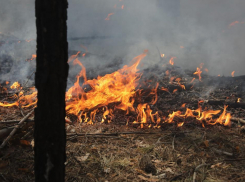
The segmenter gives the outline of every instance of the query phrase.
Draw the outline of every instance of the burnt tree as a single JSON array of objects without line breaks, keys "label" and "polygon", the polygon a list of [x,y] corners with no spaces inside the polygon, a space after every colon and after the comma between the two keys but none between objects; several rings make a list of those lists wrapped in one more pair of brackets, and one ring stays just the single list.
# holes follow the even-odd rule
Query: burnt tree
[{"label": "burnt tree", "polygon": [[34,135],[35,145],[34,149],[35,155],[35,180],[39,182],[54,181],[60,182],[64,181],[65,172],[65,168],[64,164],[66,159],[65,150],[66,143],[65,122],[65,95],[68,72],[68,66],[67,62],[68,58],[67,27],[66,23],[67,17],[67,7],[68,5],[67,0],[36,0],[35,3],[36,21],[37,35],[37,55],[36,64],[35,85],[38,91],[38,100],[37,107],[35,110],[35,128]]}]

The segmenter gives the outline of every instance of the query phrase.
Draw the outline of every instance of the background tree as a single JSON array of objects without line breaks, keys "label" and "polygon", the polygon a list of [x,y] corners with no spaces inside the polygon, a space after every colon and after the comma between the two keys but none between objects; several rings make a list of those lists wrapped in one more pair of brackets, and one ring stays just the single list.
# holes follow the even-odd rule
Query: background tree
[{"label": "background tree", "polygon": [[65,171],[64,163],[66,159],[65,150],[66,143],[65,122],[65,94],[67,82],[68,70],[68,66],[67,62],[68,58],[67,27],[66,23],[67,17],[67,7],[68,5],[67,0],[36,0],[35,3],[36,18],[37,38],[37,53],[36,66],[35,85],[38,91],[38,100],[37,107],[35,110],[35,129],[34,134],[35,146],[34,150],[35,154],[35,181],[55,181],[60,182],[64,181]]}]

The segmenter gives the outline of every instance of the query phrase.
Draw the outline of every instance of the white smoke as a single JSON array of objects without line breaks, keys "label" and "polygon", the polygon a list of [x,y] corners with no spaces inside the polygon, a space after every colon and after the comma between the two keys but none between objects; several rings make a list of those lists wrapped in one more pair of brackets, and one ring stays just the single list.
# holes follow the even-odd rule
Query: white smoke
[{"label": "white smoke", "polygon": [[[151,66],[155,64],[160,64],[158,49],[167,56],[176,56],[175,63],[183,68],[194,69],[201,63],[204,63],[204,67],[209,69],[209,74],[216,75],[225,75],[229,76],[233,70],[236,76],[245,74],[245,53],[243,50],[245,46],[245,12],[244,10],[245,4],[244,0],[162,0],[93,0],[89,1],[83,0],[69,0],[68,17],[67,25],[68,29],[69,49],[75,51],[85,51],[80,46],[86,46],[90,55],[80,59],[88,70],[94,70],[90,73],[95,76],[112,71],[121,66],[128,63],[133,57],[143,52],[144,49],[149,49],[149,56],[143,60],[144,66]],[[17,40],[36,39],[35,15],[34,0],[24,0],[20,1],[14,0],[0,0],[0,31],[5,35],[9,35],[13,37]],[[18,66],[15,70],[15,76],[11,78],[27,77],[31,72],[32,66],[25,62],[32,54],[35,54],[35,41],[28,43],[12,45],[7,44],[0,47],[0,54],[10,54]],[[71,65],[70,74],[73,78],[79,69]],[[109,13],[114,13],[107,21],[105,19]],[[230,23],[237,21],[234,25],[229,27]],[[113,69],[114,60],[116,63]],[[122,60],[117,62],[118,58]]]}]

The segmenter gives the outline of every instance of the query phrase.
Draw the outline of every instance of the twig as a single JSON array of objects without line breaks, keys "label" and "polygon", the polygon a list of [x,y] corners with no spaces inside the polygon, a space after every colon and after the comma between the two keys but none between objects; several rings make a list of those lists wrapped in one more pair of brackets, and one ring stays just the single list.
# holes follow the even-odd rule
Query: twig
[{"label": "twig", "polygon": [[0,149],[4,148],[4,147],[10,139],[15,133],[23,122],[28,119],[31,115],[32,113],[33,115],[34,109],[26,115],[18,124],[18,125],[15,126],[15,127],[9,135],[3,142],[0,147]]},{"label": "twig", "polygon": [[[0,124],[7,124],[18,123],[21,121],[17,120],[8,120],[6,121],[0,121]],[[34,122],[34,120],[32,119],[27,119],[23,122]]]},{"label": "twig", "polygon": [[173,151],[175,148],[174,143],[175,139],[175,135],[174,135],[172,143],[172,145]]},{"label": "twig", "polygon": [[231,120],[234,121],[239,122],[245,124],[245,120],[240,118],[232,117]]},{"label": "twig", "polygon": [[210,164],[207,164],[203,163],[205,164],[201,164],[196,167],[193,174],[193,182],[196,182],[197,170],[202,167],[204,166],[208,166]]},{"label": "twig", "polygon": [[239,158],[235,159],[224,159],[224,161],[240,161],[245,160],[245,158]]},{"label": "twig", "polygon": [[217,153],[219,154],[223,154],[229,156],[233,156],[233,154],[225,151],[219,150],[213,147],[212,150]]}]

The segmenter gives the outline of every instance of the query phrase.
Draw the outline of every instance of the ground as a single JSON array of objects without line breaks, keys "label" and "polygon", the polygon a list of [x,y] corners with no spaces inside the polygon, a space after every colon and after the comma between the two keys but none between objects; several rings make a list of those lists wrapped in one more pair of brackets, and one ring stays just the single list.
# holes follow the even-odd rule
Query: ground
[{"label": "ground", "polygon": [[[226,111],[232,115],[230,127],[218,124],[214,125],[207,125],[203,120],[204,128],[200,122],[194,118],[188,117],[184,118],[176,117],[173,123],[164,123],[158,124],[159,128],[154,128],[153,125],[145,124],[142,129],[139,124],[133,122],[137,116],[136,112],[115,111],[115,116],[109,124],[107,119],[104,123],[100,123],[103,112],[102,107],[98,110],[92,126],[85,123],[80,123],[75,116],[69,116],[66,126],[67,134],[67,146],[66,181],[170,181],[204,181],[208,182],[213,181],[241,181],[245,181],[245,133],[243,120],[237,120],[237,118],[245,118],[245,111],[243,102],[244,98],[244,77],[218,77],[203,75],[202,81],[197,81],[192,89],[192,84],[188,84],[193,77],[188,77],[188,71],[186,71],[184,76],[181,76],[181,84],[186,84],[186,90],[181,89],[177,82],[169,83],[169,78],[164,75],[161,77],[159,73],[152,74],[153,81],[149,82],[154,88],[157,81],[160,84],[157,91],[158,97],[156,104],[150,105],[153,112],[158,111],[162,118],[167,117],[172,112],[177,110],[184,111],[187,107],[191,109],[197,109],[199,103],[204,110],[223,110],[225,104],[230,104]],[[0,152],[0,181],[34,181],[33,124],[32,115],[20,128],[16,134],[12,137],[4,148]],[[1,119],[0,128],[10,130],[12,126],[22,119],[24,114],[25,115],[33,109],[29,108],[22,109],[22,115],[19,107],[5,108],[7,107],[0,107]],[[145,87],[143,97],[136,99],[136,103],[143,103],[152,100],[147,97],[149,90]],[[11,101],[11,91],[7,96],[3,91],[0,99]],[[183,126],[177,127],[178,122],[185,121]],[[161,87],[168,88],[168,92],[160,89]],[[0,131],[0,139],[3,140],[8,136],[2,137]],[[241,98],[241,102],[237,102],[237,98]],[[9,123],[3,121],[16,120]],[[177,92],[173,92],[177,87]],[[185,103],[185,107],[180,106]]]}]

